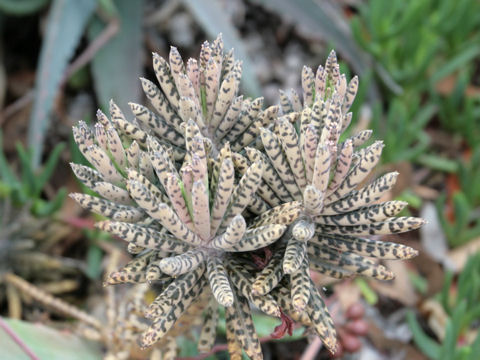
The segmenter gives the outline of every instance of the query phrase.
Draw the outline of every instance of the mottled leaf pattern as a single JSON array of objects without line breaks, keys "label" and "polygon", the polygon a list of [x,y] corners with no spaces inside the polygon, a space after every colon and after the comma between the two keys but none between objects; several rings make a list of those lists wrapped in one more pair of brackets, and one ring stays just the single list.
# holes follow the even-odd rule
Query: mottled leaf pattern
[{"label": "mottled leaf pattern", "polygon": [[252,286],[252,290],[255,294],[264,295],[271,292],[278,284],[284,275],[283,270],[283,258],[286,244],[281,244],[275,248],[274,253],[268,264],[259,272]]},{"label": "mottled leaf pattern", "polygon": [[306,243],[302,241],[298,241],[292,237],[288,242],[288,244],[286,248],[284,257],[283,262],[283,270],[285,274],[291,274],[299,269],[303,261],[306,254]]},{"label": "mottled leaf pattern", "polygon": [[310,288],[310,299],[306,309],[315,330],[331,353],[335,353],[337,346],[337,337],[333,321],[321,296],[312,281],[310,280],[311,283]]},{"label": "mottled leaf pattern", "polygon": [[207,257],[206,251],[199,249],[194,249],[177,256],[165,258],[161,260],[159,265],[162,271],[170,275],[175,276],[180,275],[195,269],[204,261]]},{"label": "mottled leaf pattern", "polygon": [[85,209],[96,213],[119,221],[132,222],[136,222],[142,220],[145,216],[145,212],[135,207],[119,204],[113,202],[89,195],[77,193],[73,193],[69,195],[81,206]]},{"label": "mottled leaf pattern", "polygon": [[218,305],[216,301],[212,299],[209,304],[205,313],[204,322],[199,338],[198,343],[198,350],[200,353],[207,352],[211,350],[214,344],[216,335],[216,329],[218,321]]},{"label": "mottled leaf pattern", "polygon": [[170,330],[177,320],[200,294],[203,291],[206,280],[202,277],[180,301],[176,303],[176,306],[156,317],[153,323],[149,328],[142,336],[141,341],[141,347],[145,348],[153,344],[165,335]]},{"label": "mottled leaf pattern", "polygon": [[357,76],[349,80],[341,71],[334,51],[330,53],[325,64],[314,70],[304,66],[301,75],[302,95],[293,90],[280,92],[280,104],[264,108],[264,98],[248,99],[239,93],[242,65],[224,46],[221,36],[202,45],[198,59],[184,61],[176,48],[172,46],[167,60],[153,53],[153,65],[158,85],[144,78],[139,80],[152,108],[129,103],[133,116],[126,116],[114,102],[110,102],[110,118],[99,110],[96,123],[91,130],[84,121],[73,128],[74,142],[93,167],[71,164],[76,177],[97,195],[71,194],[81,207],[111,219],[97,223],[97,227],[126,241],[133,259],[116,271],[109,271],[104,284],[153,282],[158,295],[145,311],[145,316],[152,321],[150,325],[137,321],[143,347],[160,344],[152,355],[167,359],[176,357],[175,336],[200,322],[195,321],[206,306],[198,347],[200,352],[207,352],[214,346],[219,304],[225,306],[226,334],[231,359],[242,359],[242,350],[252,359],[262,359],[261,347],[251,317],[250,303],[266,314],[279,317],[282,311],[300,324],[312,328],[331,352],[335,352],[337,345],[335,328],[321,295],[310,277],[310,269],[340,280],[357,274],[381,280],[393,279],[393,274],[373,259],[408,259],[418,255],[415,250],[404,245],[365,238],[368,234],[378,236],[418,229],[425,221],[412,217],[396,217],[408,204],[400,201],[379,202],[395,183],[398,173],[388,173],[367,184],[363,184],[379,161],[384,143],[378,141],[362,148],[372,135],[372,130],[365,130],[339,142],[352,119],[351,108],[359,85]]},{"label": "mottled leaf pattern", "polygon": [[214,256],[209,256],[207,263],[207,269],[209,282],[214,296],[218,303],[226,307],[232,306],[234,299],[233,293],[229,283],[228,276],[226,271],[223,265],[222,260]]},{"label": "mottled leaf pattern", "polygon": [[302,312],[305,308],[309,301],[310,295],[310,278],[308,262],[305,258],[299,269],[294,272],[290,274],[291,288],[291,297],[293,306],[297,312]]}]

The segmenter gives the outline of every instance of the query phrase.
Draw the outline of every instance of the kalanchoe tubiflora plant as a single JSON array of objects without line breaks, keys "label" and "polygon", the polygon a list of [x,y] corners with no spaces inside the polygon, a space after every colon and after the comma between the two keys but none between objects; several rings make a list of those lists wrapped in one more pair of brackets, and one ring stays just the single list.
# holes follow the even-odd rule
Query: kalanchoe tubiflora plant
[{"label": "kalanchoe tubiflora plant", "polygon": [[[164,336],[182,313],[209,285],[217,302],[226,307],[232,307],[236,295],[231,286],[226,268],[225,259],[229,262],[230,273],[239,292],[266,313],[275,316],[280,316],[279,307],[270,295],[252,296],[246,284],[242,283],[242,266],[235,268],[230,260],[225,257],[226,253],[242,251],[251,251],[267,246],[283,235],[287,225],[271,223],[253,228],[247,228],[246,222],[241,214],[247,206],[261,179],[262,173],[262,162],[253,163],[235,186],[234,181],[234,167],[228,145],[221,149],[218,162],[213,164],[209,176],[205,146],[205,140],[194,122],[190,120],[186,126],[186,155],[184,163],[178,172],[173,161],[166,156],[161,160],[155,157],[164,151],[152,136],[148,139],[152,164],[158,175],[160,183],[168,197],[162,200],[161,192],[156,185],[138,179],[138,173],[130,170],[126,186],[129,194],[139,207],[143,211],[163,229],[157,231],[155,227],[123,222],[104,221],[98,224],[100,228],[125,239],[135,246],[152,250],[140,256],[150,258],[148,264],[134,272],[124,271],[111,274],[107,282],[149,280],[171,281],[148,309],[147,316],[153,319],[153,324],[143,337],[142,344],[147,347]],[[211,202],[208,189],[213,189]]]},{"label": "kalanchoe tubiflora plant", "polygon": [[257,161],[261,158],[265,162],[264,182],[274,193],[277,199],[292,204],[297,201],[300,213],[278,246],[285,248],[284,254],[278,253],[260,273],[252,286],[256,294],[268,294],[284,276],[289,276],[292,306],[299,312],[305,311],[316,326],[317,331],[327,347],[334,351],[336,344],[335,333],[323,325],[319,317],[322,312],[328,317],[328,311],[321,302],[313,303],[318,297],[312,295],[317,291],[308,277],[308,268],[335,278],[342,278],[356,273],[382,280],[393,279],[393,274],[369,258],[390,259],[408,259],[418,254],[415,250],[403,245],[361,238],[362,236],[398,233],[417,229],[425,222],[421,219],[410,217],[394,217],[408,204],[400,201],[377,202],[395,185],[397,173],[389,173],[363,187],[358,189],[379,161],[384,143],[378,141],[365,148],[357,149],[369,139],[371,132],[366,130],[339,143],[340,135],[348,126],[352,116],[348,111],[353,102],[358,86],[358,80],[355,76],[348,85],[345,75],[340,75],[335,53],[331,52],[324,67],[320,66],[315,75],[310,68],[304,67],[302,74],[303,108],[297,94],[293,90],[291,98],[281,91],[281,103],[284,116],[279,117],[270,127],[260,129],[264,151],[246,147],[244,156],[237,154],[238,163],[246,167],[249,161]]},{"label": "kalanchoe tubiflora plant", "polygon": [[[153,282],[161,291],[145,313],[153,323],[140,339],[143,346],[149,346],[170,334],[171,329],[179,317],[211,292],[213,296],[207,305],[199,346],[200,351],[207,351],[214,343],[218,304],[226,307],[227,336],[231,358],[241,358],[242,349],[253,359],[263,358],[251,316],[251,305],[270,315],[282,318],[282,329],[290,330],[289,317],[316,331],[330,351],[334,352],[337,344],[335,328],[321,295],[309,276],[309,268],[337,278],[358,274],[391,280],[393,274],[369,258],[404,259],[417,255],[414,250],[402,245],[366,239],[360,236],[394,233],[416,229],[424,222],[419,218],[394,218],[407,204],[394,201],[378,204],[378,200],[394,185],[396,173],[387,174],[361,189],[357,189],[378,162],[383,145],[379,141],[366,148],[358,149],[371,136],[368,130],[339,143],[340,134],[348,127],[351,116],[348,110],[354,99],[358,84],[356,77],[348,85],[345,76],[340,74],[334,52],[329,56],[325,68],[320,67],[315,77],[311,69],[305,67],[302,76],[304,95],[303,105],[295,92],[291,99],[281,92],[282,115],[276,106],[263,109],[262,99],[249,100],[237,95],[241,73],[241,63],[234,60],[232,52],[225,54],[220,36],[212,44],[204,43],[198,61],[190,59],[185,66],[176,49],[172,47],[169,62],[154,53],[153,63],[160,87],[142,78],[142,85],[155,111],[137,104],[130,104],[136,119],[129,121],[112,101],[110,108],[111,119],[99,111],[97,124],[93,131],[81,122],[74,130],[74,137],[81,151],[95,168],[72,164],[74,172],[81,181],[100,196],[72,194],[81,206],[112,219],[98,223],[100,228],[128,241],[128,250],[136,256],[125,266],[107,277],[106,284]],[[262,261],[255,251],[262,248],[266,256]]]}]

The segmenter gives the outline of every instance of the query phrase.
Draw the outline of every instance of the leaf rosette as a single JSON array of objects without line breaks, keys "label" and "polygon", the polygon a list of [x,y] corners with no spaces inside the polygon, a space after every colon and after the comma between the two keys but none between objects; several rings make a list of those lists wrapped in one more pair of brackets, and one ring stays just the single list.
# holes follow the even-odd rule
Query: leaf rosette
[{"label": "leaf rosette", "polygon": [[[105,284],[153,282],[160,293],[145,312],[153,323],[142,336],[141,343],[145,347],[167,337],[175,324],[192,309],[192,304],[204,304],[206,309],[199,344],[200,351],[207,351],[213,346],[219,305],[226,307],[226,333],[232,358],[240,358],[242,349],[253,359],[262,359],[261,349],[251,316],[251,306],[283,320],[285,315],[315,331],[330,351],[335,352],[337,342],[335,328],[321,294],[310,278],[310,269],[338,279],[357,274],[383,280],[393,279],[393,274],[373,259],[407,259],[417,255],[416,251],[404,245],[365,238],[372,235],[382,235],[414,230],[424,224],[422,219],[411,217],[396,217],[407,204],[400,201],[379,202],[395,183],[397,173],[389,173],[367,184],[368,177],[380,159],[383,143],[378,141],[362,148],[372,135],[369,129],[343,139],[352,117],[349,111],[358,89],[357,76],[348,82],[340,70],[334,51],[316,72],[307,67],[302,70],[303,100],[293,90],[290,95],[280,92],[280,105],[263,109],[263,99],[244,99],[238,92],[241,75],[241,62],[235,60],[232,51],[225,53],[219,36],[212,44],[203,43],[198,61],[191,59],[185,64],[175,47],[171,49],[168,61],[154,53],[153,62],[159,86],[141,78],[143,88],[154,110],[138,104],[129,104],[135,119],[129,121],[114,102],[110,103],[110,119],[99,110],[94,130],[81,121],[74,129],[74,137],[80,150],[93,167],[71,164],[76,176],[97,195],[71,194],[82,207],[111,219],[98,223],[98,227],[128,242],[128,250],[136,256],[120,270],[109,274]],[[272,255],[258,261],[258,249]]]}]

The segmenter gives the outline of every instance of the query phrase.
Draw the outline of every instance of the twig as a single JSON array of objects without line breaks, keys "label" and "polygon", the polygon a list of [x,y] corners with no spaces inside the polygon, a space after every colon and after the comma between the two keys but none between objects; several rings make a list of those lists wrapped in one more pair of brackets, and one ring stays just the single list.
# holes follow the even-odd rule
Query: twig
[{"label": "twig", "polygon": [[322,347],[322,343],[321,339],[317,336],[316,336],[313,341],[309,344],[303,353],[300,359],[301,360],[311,360],[315,359],[318,353]]},{"label": "twig", "polygon": [[108,25],[95,39],[68,67],[64,74],[62,79],[60,83],[60,88],[63,87],[67,80],[79,69],[91,61],[97,52],[119,31],[119,20],[116,18],[112,18]]},{"label": "twig", "polygon": [[43,305],[68,316],[70,316],[87,324],[99,330],[103,329],[103,324],[96,318],[82,310],[60,299],[55,297],[32,284],[11,273],[4,274],[4,280],[8,283],[14,286],[22,292],[30,296]]},{"label": "twig", "polygon": [[[95,39],[66,69],[59,86],[60,90],[72,75],[79,69],[91,61],[96,54],[119,30],[119,23],[118,19],[114,18],[108,23],[108,25]],[[0,124],[20,110],[32,102],[35,96],[35,91],[32,89],[9,105],[0,113]]]},{"label": "twig", "polygon": [[30,359],[35,360],[39,360],[41,359],[37,356],[35,354],[21,338],[15,333],[13,329],[11,329],[9,325],[0,317],[0,326],[10,337],[22,350]]},{"label": "twig", "polygon": [[144,24],[150,26],[154,26],[158,24],[162,24],[166,21],[171,18],[173,14],[181,3],[177,0],[169,0],[162,6],[157,10],[152,13],[145,18]]},{"label": "twig", "polygon": [[12,116],[14,114],[19,111],[33,101],[34,97],[34,90],[30,90],[22,96],[6,107],[0,116],[0,125],[8,118]]}]

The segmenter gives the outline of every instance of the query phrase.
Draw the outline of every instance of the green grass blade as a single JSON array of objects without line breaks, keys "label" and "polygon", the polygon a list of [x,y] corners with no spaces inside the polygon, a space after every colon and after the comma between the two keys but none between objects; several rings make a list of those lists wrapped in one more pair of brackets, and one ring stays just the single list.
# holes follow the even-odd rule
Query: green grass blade
[{"label": "green grass blade", "polygon": [[51,153],[43,167],[43,169],[39,175],[35,179],[35,196],[38,196],[47,182],[51,177],[54,171],[59,159],[61,154],[65,148],[65,144],[60,142],[54,149]]},{"label": "green grass blade", "polygon": [[432,359],[438,359],[440,355],[440,346],[434,341],[426,335],[415,318],[415,314],[410,310],[407,314],[407,322],[411,331],[412,331],[414,341],[417,345],[422,351],[427,356]]},{"label": "green grass blade", "polygon": [[17,183],[18,183],[18,179],[10,168],[10,167],[3,151],[3,135],[1,129],[0,131],[0,177],[6,185],[13,186]]}]

